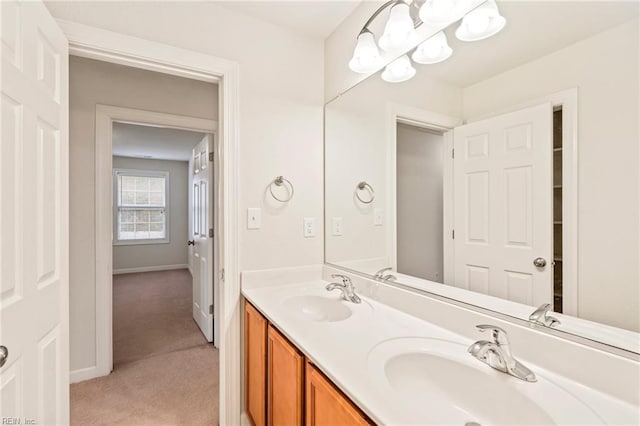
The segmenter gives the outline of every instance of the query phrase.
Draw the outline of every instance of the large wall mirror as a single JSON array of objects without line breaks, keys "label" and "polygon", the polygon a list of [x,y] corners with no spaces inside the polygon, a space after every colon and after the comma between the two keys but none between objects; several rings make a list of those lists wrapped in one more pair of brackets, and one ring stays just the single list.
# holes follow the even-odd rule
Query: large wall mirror
[{"label": "large wall mirror", "polygon": [[454,26],[444,30],[454,54],[442,63],[416,66],[416,76],[400,84],[383,81],[378,72],[327,104],[325,110],[325,261],[330,264],[526,320],[541,305],[550,304],[551,315],[560,321],[547,326],[640,354],[640,293],[639,4],[635,2],[517,2],[497,2],[508,24],[494,37],[472,43],[456,40]]}]

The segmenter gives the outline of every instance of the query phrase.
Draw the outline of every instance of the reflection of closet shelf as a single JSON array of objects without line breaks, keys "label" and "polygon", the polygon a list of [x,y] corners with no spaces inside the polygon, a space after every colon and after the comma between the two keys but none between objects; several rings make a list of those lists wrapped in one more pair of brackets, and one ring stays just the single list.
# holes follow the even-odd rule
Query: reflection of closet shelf
[{"label": "reflection of closet shelf", "polygon": [[553,224],[556,225],[562,225],[562,221],[554,221]]},{"label": "reflection of closet shelf", "polygon": [[553,188],[556,189],[561,189],[562,187],[562,185],[553,185]]},{"label": "reflection of closet shelf", "polygon": [[561,262],[563,261],[562,257],[554,257],[554,261],[557,262]]},{"label": "reflection of closet shelf", "polygon": [[561,152],[563,148],[561,147],[557,147],[559,148],[553,148],[553,151],[556,152]]}]

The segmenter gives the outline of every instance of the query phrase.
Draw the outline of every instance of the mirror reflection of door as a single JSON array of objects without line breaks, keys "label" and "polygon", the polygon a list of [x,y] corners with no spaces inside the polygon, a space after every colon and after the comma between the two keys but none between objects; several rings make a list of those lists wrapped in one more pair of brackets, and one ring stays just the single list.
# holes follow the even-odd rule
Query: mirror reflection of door
[{"label": "mirror reflection of door", "polygon": [[[454,152],[445,148],[445,132],[424,124],[398,122],[396,128],[397,272],[530,305],[552,303],[556,311],[562,312],[562,111],[545,104],[471,123],[454,129]],[[452,213],[444,212],[444,198],[453,199]],[[446,176],[446,161],[452,164],[453,176]],[[452,229],[445,229],[445,223],[452,223]],[[448,222],[443,217],[448,214],[452,216]],[[453,265],[449,271],[444,265]]]}]

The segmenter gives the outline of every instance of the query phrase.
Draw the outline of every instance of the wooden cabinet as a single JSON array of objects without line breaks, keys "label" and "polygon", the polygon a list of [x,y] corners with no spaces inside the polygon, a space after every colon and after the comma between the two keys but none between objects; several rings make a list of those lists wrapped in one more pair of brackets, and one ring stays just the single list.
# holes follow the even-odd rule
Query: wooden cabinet
[{"label": "wooden cabinet", "polygon": [[245,312],[244,316],[245,332],[245,377],[246,399],[246,408],[249,419],[255,426],[266,426],[266,369],[267,365],[266,360],[267,330],[268,322],[252,305],[245,301]]},{"label": "wooden cabinet", "polygon": [[366,416],[316,368],[312,364],[307,361],[306,366],[306,400],[305,404],[306,412],[306,418],[305,425],[310,426],[362,425],[371,425]]},{"label": "wooden cabinet", "polygon": [[268,425],[302,426],[304,420],[303,415],[304,369],[304,356],[279,332],[270,324],[268,330],[267,357],[267,421]]},{"label": "wooden cabinet", "polygon": [[364,414],[314,366],[306,360],[303,354],[274,327],[249,303],[245,301],[245,371],[246,405],[247,414],[251,423],[256,426],[300,426],[304,425],[325,426],[355,426],[372,424]]}]

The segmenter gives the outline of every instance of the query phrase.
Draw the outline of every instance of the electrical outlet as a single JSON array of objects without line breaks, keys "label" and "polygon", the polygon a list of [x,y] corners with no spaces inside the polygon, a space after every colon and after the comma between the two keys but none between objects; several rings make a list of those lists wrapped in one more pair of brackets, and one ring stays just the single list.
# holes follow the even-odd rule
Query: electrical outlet
[{"label": "electrical outlet", "polygon": [[332,220],[332,235],[335,236],[342,236],[343,234],[343,221],[342,217],[333,217]]},{"label": "electrical outlet", "polygon": [[311,238],[316,236],[316,222],[315,218],[304,218],[303,225],[303,236],[306,238]]},{"label": "electrical outlet", "polygon": [[247,229],[251,230],[260,229],[261,225],[261,208],[247,208]]}]

